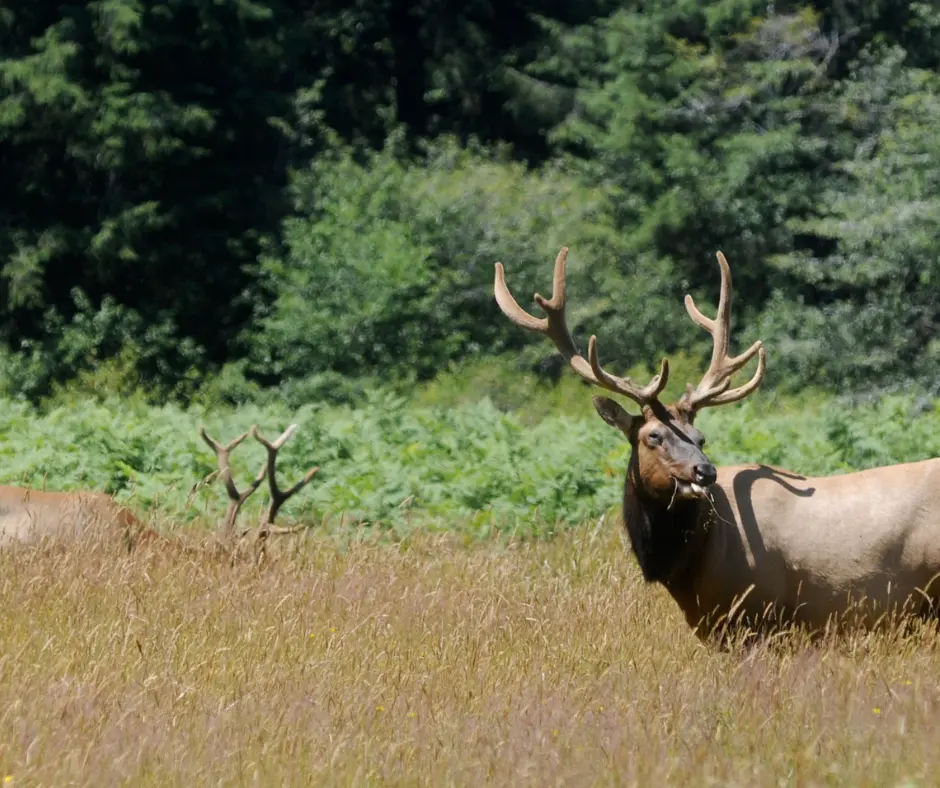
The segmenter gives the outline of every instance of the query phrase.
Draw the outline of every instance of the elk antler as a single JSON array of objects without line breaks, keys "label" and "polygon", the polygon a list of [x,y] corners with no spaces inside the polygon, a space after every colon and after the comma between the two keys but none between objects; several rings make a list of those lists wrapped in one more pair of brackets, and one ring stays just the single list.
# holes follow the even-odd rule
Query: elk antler
[{"label": "elk antler", "polygon": [[304,477],[286,491],[280,490],[276,478],[276,464],[278,452],[294,433],[297,428],[297,424],[292,424],[273,442],[262,435],[256,426],[251,427],[251,435],[267,449],[267,462],[266,469],[269,486],[271,501],[258,537],[262,539],[269,535],[277,535],[294,533],[306,527],[302,525],[285,528],[275,527],[274,521],[282,505],[311,481],[320,468],[316,466],[308,470]]},{"label": "elk antler", "polygon": [[506,285],[503,265],[499,261],[495,265],[495,276],[494,291],[496,300],[503,313],[514,323],[523,328],[548,336],[568,363],[584,380],[605,389],[628,397],[643,407],[654,401],[666,386],[669,372],[668,359],[662,359],[660,372],[644,387],[639,387],[628,378],[621,378],[606,372],[598,361],[596,336],[590,336],[588,361],[580,354],[567,327],[565,317],[565,268],[568,249],[563,247],[555,260],[552,296],[549,300],[536,293],[534,299],[546,314],[546,318],[535,318],[519,306]]},{"label": "elk antler", "polygon": [[248,437],[250,431],[242,434],[223,446],[216,439],[209,435],[204,427],[200,427],[200,435],[216,455],[219,467],[218,476],[223,482],[230,501],[223,524],[223,532],[226,537],[233,537],[235,524],[240,508],[244,503],[257,489],[264,479],[267,472],[267,467],[263,466],[257,476],[243,492],[239,492],[234,482],[230,466],[230,453]]},{"label": "elk antler", "polygon": [[[759,339],[743,353],[735,357],[728,356],[730,340],[731,295],[732,287],[730,268],[723,254],[719,250],[717,257],[721,272],[721,287],[717,314],[714,320],[706,317],[699,311],[690,295],[685,295],[685,306],[691,319],[713,336],[713,350],[710,365],[703,378],[694,389],[689,384],[687,393],[683,397],[683,403],[693,409],[732,403],[740,400],[752,393],[759,385],[765,373],[766,365],[765,351]],[[728,391],[732,376],[747,364],[756,354],[758,358],[757,371],[748,383]]]}]

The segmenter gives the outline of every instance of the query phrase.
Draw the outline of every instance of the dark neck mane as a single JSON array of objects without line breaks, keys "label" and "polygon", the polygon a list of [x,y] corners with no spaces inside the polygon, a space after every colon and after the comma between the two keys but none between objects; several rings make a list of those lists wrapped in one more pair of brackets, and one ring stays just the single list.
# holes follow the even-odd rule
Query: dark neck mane
[{"label": "dark neck mane", "polygon": [[632,546],[645,580],[649,582],[660,582],[668,587],[684,581],[692,568],[692,559],[701,547],[707,532],[707,504],[697,500],[674,500],[670,505],[654,499],[643,490],[635,457],[631,457],[625,486],[623,516]]}]

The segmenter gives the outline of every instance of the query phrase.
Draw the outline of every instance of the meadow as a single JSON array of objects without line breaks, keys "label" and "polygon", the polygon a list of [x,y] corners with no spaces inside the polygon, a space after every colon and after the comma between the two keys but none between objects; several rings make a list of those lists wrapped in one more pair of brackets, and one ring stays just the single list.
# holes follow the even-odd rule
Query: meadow
[{"label": "meadow", "polygon": [[614,524],[602,521],[574,528],[553,539],[465,541],[455,536],[416,533],[395,543],[387,539],[311,540],[301,546],[282,543],[260,572],[198,553],[172,558],[148,546],[130,555],[103,544],[0,555],[0,593],[5,611],[0,637],[0,767],[6,785],[513,785],[921,786],[935,784],[940,758],[935,735],[940,702],[940,637],[933,626],[902,634],[858,635],[811,645],[797,636],[723,652],[701,646],[662,589],[644,585]]},{"label": "meadow", "polygon": [[[663,588],[644,584],[619,523],[619,499],[628,446],[593,414],[587,389],[573,380],[550,386],[484,366],[412,391],[375,393],[357,407],[258,405],[237,408],[150,406],[140,399],[66,399],[38,411],[7,401],[0,410],[3,481],[59,489],[106,488],[186,547],[179,553],[151,543],[129,554],[113,543],[18,549],[0,553],[0,776],[7,785],[654,785],[929,785],[940,767],[936,736],[940,699],[940,634],[932,623],[908,631],[850,635],[811,643],[798,633],[720,650],[700,644]],[[765,392],[740,405],[702,413],[709,454],[719,464],[761,460],[805,473],[829,473],[940,454],[940,417],[930,402],[901,397],[855,404],[810,393],[792,399]],[[286,508],[283,520],[307,522],[310,530],[275,543],[261,568],[212,550],[212,532],[225,506],[221,490],[198,483],[215,468],[213,456],[197,436],[200,423],[225,441],[256,423],[271,437],[293,422],[301,428],[282,452],[280,471],[290,481],[315,463],[322,471]],[[237,477],[251,479],[262,461],[263,449],[250,440],[232,456]],[[259,491],[242,516],[249,522],[263,503]]]}]

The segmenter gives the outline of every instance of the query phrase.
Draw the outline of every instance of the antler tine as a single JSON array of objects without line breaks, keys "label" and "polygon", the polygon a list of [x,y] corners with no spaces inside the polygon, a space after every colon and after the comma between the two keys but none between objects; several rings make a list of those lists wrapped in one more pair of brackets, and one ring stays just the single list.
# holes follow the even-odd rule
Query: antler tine
[{"label": "antler tine", "polygon": [[[766,353],[760,340],[753,343],[746,351],[735,357],[729,356],[732,282],[730,267],[723,253],[719,250],[717,257],[721,273],[721,287],[716,319],[709,319],[697,308],[691,295],[685,295],[686,310],[693,321],[710,333],[713,338],[713,349],[709,367],[699,384],[694,388],[690,385],[684,398],[685,403],[693,408],[700,408],[728,404],[744,398],[758,387],[766,371]],[[729,391],[732,376],[744,367],[756,354],[758,358],[758,366],[754,375],[748,383]]]},{"label": "antler tine", "polygon": [[506,285],[504,267],[499,261],[495,265],[494,295],[501,310],[512,322],[521,327],[548,336],[566,361],[584,380],[607,390],[629,397],[642,407],[651,403],[665,387],[668,381],[669,368],[667,359],[663,359],[659,373],[644,387],[639,387],[628,378],[618,377],[604,371],[598,360],[596,349],[596,337],[592,336],[589,345],[589,361],[580,354],[567,326],[565,317],[566,301],[566,263],[568,248],[563,246],[557,257],[554,266],[552,298],[546,299],[536,292],[534,300],[546,314],[546,318],[536,318],[520,307]]},{"label": "antler tine", "polygon": [[219,467],[218,476],[223,482],[230,501],[223,523],[223,531],[226,536],[233,535],[238,513],[242,505],[258,488],[263,481],[267,473],[267,467],[263,466],[256,477],[243,492],[239,492],[232,475],[230,464],[230,453],[248,437],[250,431],[244,433],[234,439],[224,446],[207,432],[204,426],[200,426],[200,435],[215,453]]},{"label": "antler tine", "polygon": [[270,505],[265,518],[264,530],[268,533],[294,533],[301,527],[278,529],[273,528],[274,521],[283,504],[308,484],[319,470],[318,466],[311,467],[302,479],[285,491],[280,489],[276,479],[276,462],[278,452],[294,433],[297,428],[297,424],[292,424],[274,441],[268,440],[254,425],[251,429],[252,436],[267,449],[267,474],[271,499]]},{"label": "antler tine", "polygon": [[[763,347],[759,346],[756,351],[758,355],[758,367],[751,379],[748,383],[729,391],[725,391],[713,397],[705,404],[697,407],[714,406],[728,404],[738,401],[746,397],[755,390],[759,386],[766,371],[766,353]],[[753,356],[752,352],[749,357]]]},{"label": "antler tine", "polygon": [[599,385],[607,389],[630,397],[642,405],[646,405],[658,396],[665,387],[668,381],[669,369],[668,359],[662,358],[660,370],[645,387],[639,388],[628,378],[619,377],[606,372],[599,363],[596,336],[592,335],[589,341],[589,363]]},{"label": "antler tine", "polygon": [[234,499],[238,498],[239,494],[233,480],[230,467],[229,453],[241,443],[250,433],[246,432],[234,439],[224,446],[207,432],[204,426],[200,426],[200,435],[216,455],[219,466],[218,475],[222,480],[230,497]]},{"label": "antler tine", "polygon": [[[566,299],[566,275],[565,271],[568,248],[563,246],[556,258],[554,267],[552,296],[548,300],[536,292],[534,299],[546,313],[547,318],[536,318],[524,310],[513,297],[506,284],[503,264],[499,261],[495,265],[494,293],[497,302],[504,314],[513,322],[523,328],[544,334],[550,337],[567,362],[574,358],[581,358],[573,339],[568,331],[565,319]],[[588,381],[595,382],[592,378],[589,368],[585,367]]]}]

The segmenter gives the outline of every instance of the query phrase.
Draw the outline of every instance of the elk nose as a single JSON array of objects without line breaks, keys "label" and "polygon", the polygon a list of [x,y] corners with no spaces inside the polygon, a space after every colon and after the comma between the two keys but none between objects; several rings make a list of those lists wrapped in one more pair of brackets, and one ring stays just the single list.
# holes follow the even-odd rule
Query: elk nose
[{"label": "elk nose", "polygon": [[717,471],[714,465],[710,463],[703,463],[695,466],[694,471],[695,482],[704,487],[713,484],[717,478]]}]

